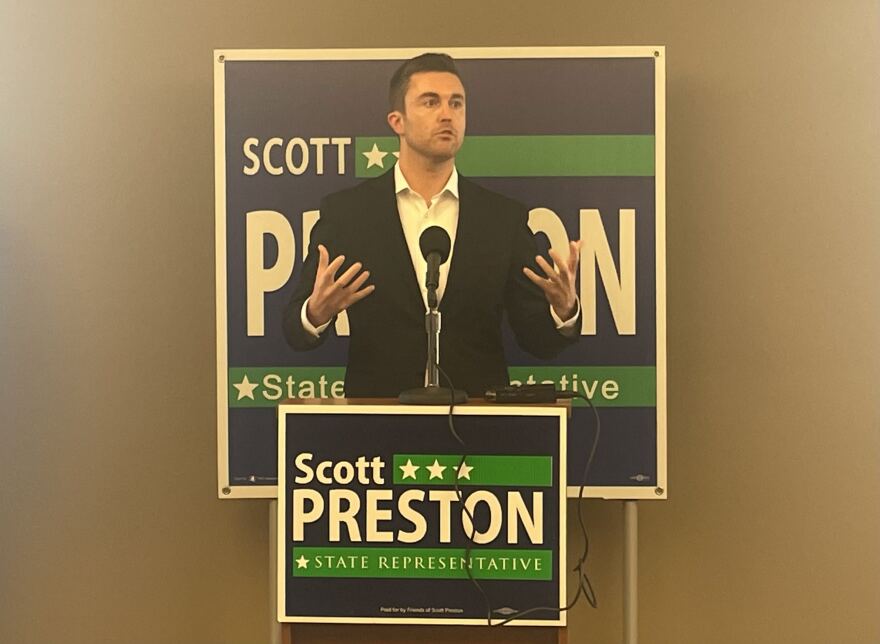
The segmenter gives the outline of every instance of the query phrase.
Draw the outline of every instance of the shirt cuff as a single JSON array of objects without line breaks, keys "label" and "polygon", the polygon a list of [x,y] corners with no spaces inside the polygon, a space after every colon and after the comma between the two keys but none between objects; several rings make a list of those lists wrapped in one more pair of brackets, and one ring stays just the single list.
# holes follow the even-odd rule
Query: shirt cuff
[{"label": "shirt cuff", "polygon": [[550,313],[558,331],[565,337],[574,337],[577,332],[576,323],[580,313],[580,305],[579,298],[576,298],[576,309],[572,317],[565,321],[561,320],[551,305],[550,309]]},{"label": "shirt cuff", "polygon": [[332,320],[316,328],[309,320],[307,314],[307,306],[310,298],[307,298],[301,310],[301,322],[304,329],[308,334],[312,335],[315,339],[319,338],[320,334],[324,332],[330,324]]}]

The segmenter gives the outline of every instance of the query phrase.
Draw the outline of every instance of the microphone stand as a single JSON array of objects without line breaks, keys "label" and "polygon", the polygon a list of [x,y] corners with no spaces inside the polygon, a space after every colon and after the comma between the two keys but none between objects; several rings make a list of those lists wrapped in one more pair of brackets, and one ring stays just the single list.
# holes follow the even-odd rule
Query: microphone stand
[{"label": "microphone stand", "polygon": [[399,400],[402,404],[425,405],[448,405],[452,402],[458,404],[467,402],[467,393],[459,389],[451,390],[447,387],[441,387],[439,381],[439,338],[441,326],[441,315],[438,309],[437,290],[439,279],[439,264],[436,271],[438,277],[435,281],[431,279],[432,271],[428,270],[427,289],[428,310],[425,317],[428,346],[427,365],[427,386],[406,390],[400,394]]}]

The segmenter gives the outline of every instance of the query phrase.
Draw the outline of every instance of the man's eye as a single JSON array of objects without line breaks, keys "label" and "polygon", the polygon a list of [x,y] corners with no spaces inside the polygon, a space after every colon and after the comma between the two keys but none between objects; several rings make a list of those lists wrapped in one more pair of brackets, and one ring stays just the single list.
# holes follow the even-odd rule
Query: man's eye
[{"label": "man's eye", "polygon": [[435,98],[426,98],[425,101],[425,105],[429,106],[433,106],[437,104],[438,104],[438,100]]},{"label": "man's eye", "polygon": [[464,106],[464,102],[460,100],[454,100],[450,102],[450,103],[452,107],[458,109],[463,107]]}]

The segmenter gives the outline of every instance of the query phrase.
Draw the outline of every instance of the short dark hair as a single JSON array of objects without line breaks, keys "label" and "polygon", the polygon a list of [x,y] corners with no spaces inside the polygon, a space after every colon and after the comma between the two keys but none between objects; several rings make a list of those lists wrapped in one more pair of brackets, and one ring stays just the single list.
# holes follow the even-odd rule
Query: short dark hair
[{"label": "short dark hair", "polygon": [[441,53],[425,53],[404,62],[394,73],[391,78],[389,88],[389,104],[391,110],[405,112],[405,96],[408,88],[410,77],[414,74],[422,72],[447,72],[453,74],[462,80],[454,61],[449,55]]}]

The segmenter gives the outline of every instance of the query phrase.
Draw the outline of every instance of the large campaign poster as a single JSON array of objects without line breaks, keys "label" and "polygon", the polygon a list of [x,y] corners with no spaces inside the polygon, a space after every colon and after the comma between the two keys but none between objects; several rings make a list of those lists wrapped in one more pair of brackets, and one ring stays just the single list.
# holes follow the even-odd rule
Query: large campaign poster
[{"label": "large campaign poster", "polygon": [[[513,383],[550,382],[588,397],[599,412],[602,432],[586,483],[585,496],[605,498],[666,498],[664,50],[659,47],[607,47],[599,48],[540,48],[340,50],[232,50],[215,52],[218,459],[218,491],[221,498],[273,498],[277,492],[277,405],[289,399],[342,397],[348,328],[344,314],[338,318],[333,335],[317,350],[297,354],[286,344],[281,331],[282,314],[299,274],[322,196],[391,170],[398,145],[387,124],[389,78],[402,61],[428,51],[444,51],[455,58],[467,93],[467,133],[456,163],[461,174],[526,204],[539,250],[566,247],[568,240],[582,239],[578,289],[583,313],[579,341],[551,360],[540,362],[520,349],[506,329],[505,348]],[[576,494],[597,428],[591,411],[577,400],[568,427],[568,494]]]}]

